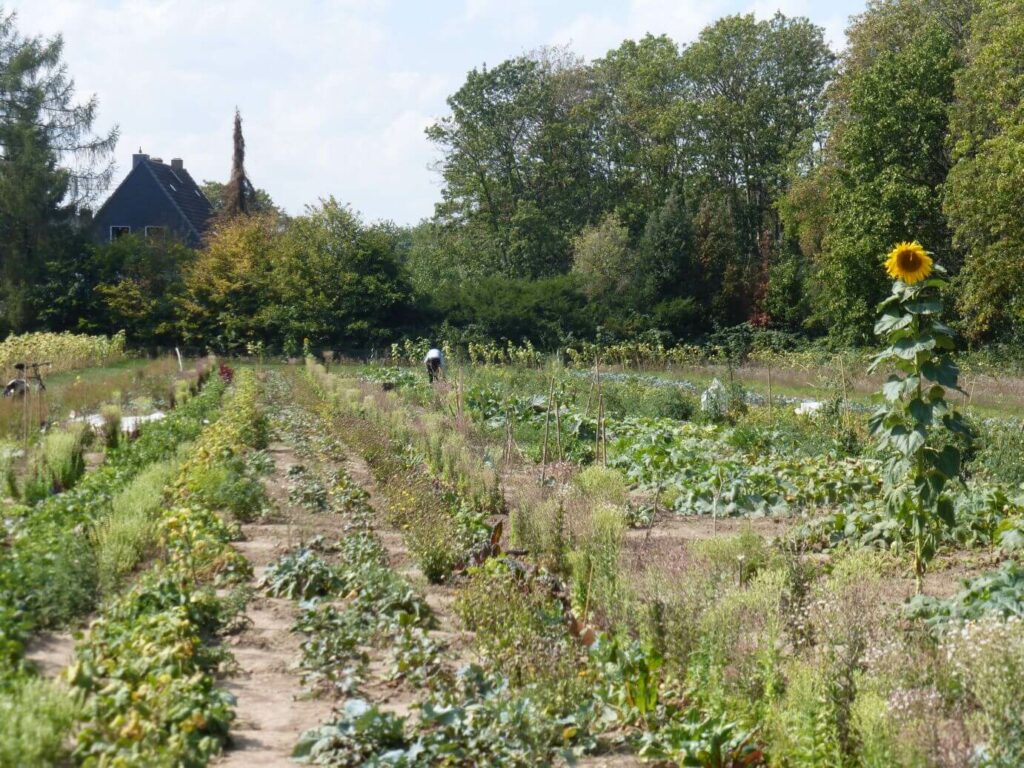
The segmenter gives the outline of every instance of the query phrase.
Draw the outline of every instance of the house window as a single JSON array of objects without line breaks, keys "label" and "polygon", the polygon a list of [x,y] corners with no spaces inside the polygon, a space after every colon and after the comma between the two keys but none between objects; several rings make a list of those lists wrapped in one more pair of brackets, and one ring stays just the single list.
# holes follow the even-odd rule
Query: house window
[{"label": "house window", "polygon": [[121,237],[131,233],[131,226],[110,226],[110,241],[112,242]]},{"label": "house window", "polygon": [[161,239],[165,237],[166,233],[166,227],[162,226],[145,226],[145,235],[147,239]]}]

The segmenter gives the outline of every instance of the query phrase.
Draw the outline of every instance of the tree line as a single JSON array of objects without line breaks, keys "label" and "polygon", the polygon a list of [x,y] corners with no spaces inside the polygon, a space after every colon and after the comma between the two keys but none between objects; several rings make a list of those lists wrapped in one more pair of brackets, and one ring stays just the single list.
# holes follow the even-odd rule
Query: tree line
[{"label": "tree line", "polygon": [[[628,41],[591,62],[551,47],[473,70],[448,101],[449,112],[427,130],[440,151],[441,198],[432,217],[410,227],[368,222],[331,198],[292,218],[281,215],[266,191],[252,189],[252,210],[222,212],[202,249],[128,239],[104,246],[88,245],[75,230],[76,215],[103,179],[115,135],[93,136],[94,101],[75,107],[58,40],[24,39],[0,13],[0,204],[4,266],[0,331],[38,327],[113,330],[122,326],[142,346],[179,342],[235,350],[254,343],[290,350],[307,338],[318,347],[367,348],[407,332],[460,339],[509,338],[553,347],[569,338],[630,337],[648,333],[676,340],[696,340],[738,324],[841,345],[872,343],[874,308],[889,290],[880,261],[896,241],[918,240],[951,270],[951,320],[973,344],[1020,340],[1024,306],[1024,72],[1017,63],[1024,36],[1024,5],[1014,0],[872,0],[847,29],[848,45],[840,54],[829,49],[822,29],[803,18],[728,16],[712,24],[685,47],[661,34]],[[240,182],[207,184],[212,200]]]}]

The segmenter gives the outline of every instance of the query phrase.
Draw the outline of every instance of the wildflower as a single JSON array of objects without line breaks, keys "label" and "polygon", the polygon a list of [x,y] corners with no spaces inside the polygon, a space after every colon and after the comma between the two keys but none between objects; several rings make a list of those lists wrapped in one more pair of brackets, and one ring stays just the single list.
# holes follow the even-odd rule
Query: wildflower
[{"label": "wildflower", "polygon": [[890,253],[885,263],[886,270],[893,279],[901,280],[909,286],[928,277],[932,273],[933,260],[919,242],[899,242]]}]

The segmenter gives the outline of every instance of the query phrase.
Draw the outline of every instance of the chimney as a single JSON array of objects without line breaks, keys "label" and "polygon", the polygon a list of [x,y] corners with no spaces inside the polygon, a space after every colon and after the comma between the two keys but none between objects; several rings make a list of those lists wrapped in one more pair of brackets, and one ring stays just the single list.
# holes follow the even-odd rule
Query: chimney
[{"label": "chimney", "polygon": [[139,165],[143,161],[149,158],[148,154],[142,153],[140,148],[140,152],[132,154],[132,165],[133,169]]},{"label": "chimney", "polygon": [[183,160],[180,158],[172,158],[170,165],[173,171],[177,173],[183,172]]}]

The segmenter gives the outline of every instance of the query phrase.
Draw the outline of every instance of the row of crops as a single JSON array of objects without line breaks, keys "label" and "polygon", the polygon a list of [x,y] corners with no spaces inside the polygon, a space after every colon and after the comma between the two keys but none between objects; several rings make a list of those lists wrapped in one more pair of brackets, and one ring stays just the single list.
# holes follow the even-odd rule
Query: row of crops
[{"label": "row of crops", "polygon": [[[1024,693],[1024,574],[1014,557],[1023,541],[1019,423],[968,417],[928,454],[949,481],[925,475],[950,522],[930,520],[926,575],[921,568],[921,539],[892,509],[900,470],[866,416],[837,398],[812,415],[750,404],[733,381],[726,407],[708,412],[691,392],[636,376],[595,376],[553,367],[484,364],[451,369],[447,381],[431,387],[417,369],[324,369],[309,360],[306,370],[223,371],[179,399],[166,418],[104,448],[101,462],[4,508],[5,546],[0,554],[0,719],[0,765],[204,765],[229,746],[237,708],[222,679],[236,673],[225,636],[241,629],[252,590],[289,602],[301,644],[294,664],[308,695],[335,702],[335,715],[295,733],[294,759],[317,765],[536,765],[587,760],[709,766],[932,765],[1018,765],[1024,756],[1016,708]],[[303,461],[290,467],[278,495],[341,534],[336,541],[317,536],[289,548],[255,581],[250,564],[232,545],[244,523],[272,511],[261,478],[274,464],[266,448],[272,432]],[[74,663],[58,680],[43,679],[31,664],[33,646],[48,630],[91,623],[76,643]],[[373,498],[356,478],[362,466],[373,476]],[[946,418],[937,393],[929,392],[930,414]],[[893,420],[894,438],[912,446]],[[914,570],[925,593],[915,597]]]},{"label": "row of crops", "polygon": [[79,369],[106,365],[124,359],[126,339],[123,331],[111,337],[69,333],[38,332],[18,335],[12,335],[0,341],[0,370],[7,371],[16,363],[45,362],[49,364],[47,371],[51,373],[59,373]]},{"label": "row of crops", "polygon": [[[258,454],[266,439],[265,423],[259,409],[257,383],[251,373],[243,373],[228,393],[228,376],[210,378],[196,395],[183,398],[165,419],[147,425],[138,438],[108,446],[103,462],[68,488],[33,503],[5,507],[6,545],[0,557],[0,714],[6,726],[0,734],[0,765],[52,765],[69,760],[85,765],[198,765],[220,751],[233,715],[232,700],[215,682],[232,659],[217,637],[233,624],[245,596],[230,586],[249,579],[251,568],[229,543],[238,537],[237,527],[218,514],[226,484],[238,484],[237,462]],[[88,631],[77,641],[72,666],[57,680],[41,678],[29,655],[40,633],[74,626],[90,617]]]}]

